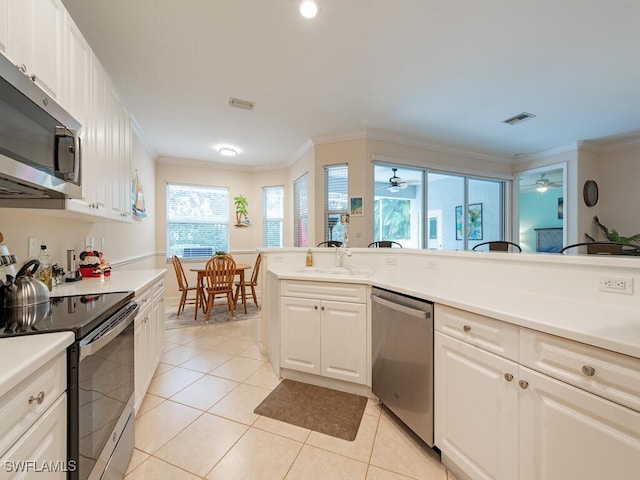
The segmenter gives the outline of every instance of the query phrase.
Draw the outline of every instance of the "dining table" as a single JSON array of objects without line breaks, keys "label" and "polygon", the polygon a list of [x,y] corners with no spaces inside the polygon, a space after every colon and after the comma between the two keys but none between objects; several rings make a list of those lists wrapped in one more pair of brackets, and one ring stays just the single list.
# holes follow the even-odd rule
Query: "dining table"
[{"label": "dining table", "polygon": [[[206,305],[206,301],[204,298],[205,293],[204,282],[206,271],[206,264],[201,264],[199,265],[193,265],[189,270],[197,273],[196,305],[194,319],[197,319],[199,305]],[[247,304],[245,288],[244,289],[245,281],[245,271],[253,267],[250,264],[238,263],[235,268],[235,273],[239,278],[239,283],[241,288],[237,289],[236,292],[240,291],[242,296],[242,301],[245,315],[247,312]],[[234,302],[237,306],[237,295],[234,295]]]}]

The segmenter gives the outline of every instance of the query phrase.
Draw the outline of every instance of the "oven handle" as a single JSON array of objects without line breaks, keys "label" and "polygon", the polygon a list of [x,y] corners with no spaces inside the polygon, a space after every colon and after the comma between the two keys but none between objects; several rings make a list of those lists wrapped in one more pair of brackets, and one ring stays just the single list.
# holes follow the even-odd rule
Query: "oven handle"
[{"label": "oven handle", "polygon": [[136,304],[134,308],[114,326],[108,330],[105,334],[101,335],[97,339],[86,344],[81,344],[80,351],[80,361],[86,357],[94,354],[110,342],[127,328],[133,321],[139,310],[139,304]]}]

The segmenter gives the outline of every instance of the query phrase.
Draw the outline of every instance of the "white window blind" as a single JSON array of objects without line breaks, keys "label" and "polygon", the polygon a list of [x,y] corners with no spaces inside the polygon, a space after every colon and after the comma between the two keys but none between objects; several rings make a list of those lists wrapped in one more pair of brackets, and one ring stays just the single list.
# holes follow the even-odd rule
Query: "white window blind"
[{"label": "white window blind", "polygon": [[264,247],[282,247],[283,243],[283,228],[284,206],[284,190],[283,186],[269,186],[263,188],[264,223],[263,230],[263,241]]},{"label": "white window blind", "polygon": [[337,165],[325,166],[325,240],[344,241],[345,227],[341,222],[341,215],[348,212],[348,204],[349,200],[348,191],[348,165],[344,164]]},{"label": "white window blind", "polygon": [[216,251],[223,250],[228,252],[229,244],[229,194],[227,188],[221,187],[175,184],[167,183],[167,259],[174,255],[185,258],[208,258]]},{"label": "white window blind", "polygon": [[294,246],[299,247],[308,247],[308,176],[306,173],[294,182]]}]

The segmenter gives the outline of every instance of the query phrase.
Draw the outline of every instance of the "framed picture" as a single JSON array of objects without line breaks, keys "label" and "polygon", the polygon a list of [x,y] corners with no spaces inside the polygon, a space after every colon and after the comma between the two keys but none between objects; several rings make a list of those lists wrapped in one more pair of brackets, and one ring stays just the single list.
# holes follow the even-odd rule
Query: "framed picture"
[{"label": "framed picture", "polygon": [[[467,230],[468,240],[483,240],[482,217],[482,203],[477,203],[468,205],[467,226]],[[463,223],[462,206],[456,206],[455,209],[456,231],[456,240],[462,240],[464,235],[463,228]]]},{"label": "framed picture", "polygon": [[357,216],[362,216],[363,214],[363,197],[351,197],[350,200],[350,215]]},{"label": "framed picture", "polygon": [[559,219],[563,219],[563,197],[559,197],[557,201],[557,218]]}]

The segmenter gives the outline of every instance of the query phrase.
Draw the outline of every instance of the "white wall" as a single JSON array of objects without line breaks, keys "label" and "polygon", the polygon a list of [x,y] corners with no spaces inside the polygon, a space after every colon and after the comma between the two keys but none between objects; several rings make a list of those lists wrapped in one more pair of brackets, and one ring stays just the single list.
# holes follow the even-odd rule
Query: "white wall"
[{"label": "white wall", "polygon": [[640,188],[640,144],[630,147],[600,154],[600,178],[599,187],[600,199],[598,205],[599,220],[610,229],[616,229],[622,236],[630,236],[640,233]]}]

